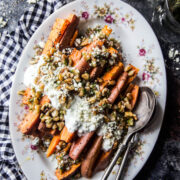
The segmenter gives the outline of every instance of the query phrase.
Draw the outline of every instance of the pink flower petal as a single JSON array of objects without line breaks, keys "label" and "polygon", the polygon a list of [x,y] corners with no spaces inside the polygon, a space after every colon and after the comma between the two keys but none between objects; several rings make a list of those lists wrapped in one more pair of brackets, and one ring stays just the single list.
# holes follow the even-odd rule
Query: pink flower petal
[{"label": "pink flower petal", "polygon": [[141,56],[145,56],[146,52],[146,50],[142,48],[139,50],[139,55]]},{"label": "pink flower petal", "polygon": [[105,22],[110,23],[110,24],[113,23],[114,20],[111,15],[109,15],[105,17]]},{"label": "pink flower petal", "polygon": [[87,20],[89,16],[88,12],[82,12],[82,18],[83,18]]},{"label": "pink flower petal", "polygon": [[37,150],[37,146],[33,145],[31,145],[31,149],[33,150]]},{"label": "pink flower petal", "polygon": [[145,80],[148,81],[150,77],[151,76],[147,73],[143,72],[142,76],[142,80],[145,81]]}]

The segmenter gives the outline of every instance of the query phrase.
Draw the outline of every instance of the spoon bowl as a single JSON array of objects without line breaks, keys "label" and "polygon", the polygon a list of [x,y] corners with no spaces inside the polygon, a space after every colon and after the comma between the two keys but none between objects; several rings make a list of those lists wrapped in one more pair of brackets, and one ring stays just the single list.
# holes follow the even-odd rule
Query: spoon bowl
[{"label": "spoon bowl", "polygon": [[140,90],[138,100],[136,105],[134,111],[133,111],[136,115],[138,119],[133,127],[129,127],[128,130],[127,134],[124,140],[125,141],[127,142],[131,135],[139,131],[145,127],[150,121],[154,111],[155,111],[156,104],[156,100],[155,96],[153,92],[150,88],[146,87],[140,87]]}]

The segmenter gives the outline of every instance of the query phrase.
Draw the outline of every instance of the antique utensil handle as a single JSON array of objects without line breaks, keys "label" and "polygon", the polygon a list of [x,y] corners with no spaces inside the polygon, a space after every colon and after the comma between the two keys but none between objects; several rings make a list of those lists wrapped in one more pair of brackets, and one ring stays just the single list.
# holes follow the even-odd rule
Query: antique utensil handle
[{"label": "antique utensil handle", "polygon": [[135,134],[131,139],[131,141],[129,141],[127,148],[125,152],[121,163],[119,169],[116,179],[116,180],[120,180],[122,176],[124,167],[128,156],[129,150],[130,150],[132,145],[134,142],[134,138]]},{"label": "antique utensil handle", "polygon": [[106,170],[101,180],[106,180],[111,172],[119,157],[121,153],[122,153],[126,146],[125,144],[121,144],[118,149],[115,155],[110,164]]}]

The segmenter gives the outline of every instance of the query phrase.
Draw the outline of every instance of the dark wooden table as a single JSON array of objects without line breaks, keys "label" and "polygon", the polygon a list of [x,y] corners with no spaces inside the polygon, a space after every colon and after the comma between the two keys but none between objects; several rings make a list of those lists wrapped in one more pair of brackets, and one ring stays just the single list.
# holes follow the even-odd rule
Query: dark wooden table
[{"label": "dark wooden table", "polygon": [[[180,44],[176,43],[169,43],[160,39],[160,35],[157,26],[152,26],[160,42],[164,57],[166,61],[167,79],[167,90],[168,88],[167,97],[167,102],[165,115],[163,125],[161,130],[160,135],[154,149],[150,157],[145,165],[135,179],[139,180],[149,179],[158,180],[162,179],[163,180],[179,180],[180,178],[180,80],[178,79],[178,75],[180,78],[180,70],[176,70],[172,59],[170,59],[168,55],[169,49],[173,47],[180,51]],[[2,16],[6,19],[8,19],[8,23],[6,27],[0,28],[0,32],[5,31],[12,31],[16,26],[18,20],[25,10],[30,6],[26,0],[0,0],[0,16]],[[157,1],[149,0],[134,0],[132,1],[128,0],[124,0],[133,6],[141,12],[150,24],[152,24],[151,20],[154,9],[159,3],[163,3],[163,0],[155,0]]]}]

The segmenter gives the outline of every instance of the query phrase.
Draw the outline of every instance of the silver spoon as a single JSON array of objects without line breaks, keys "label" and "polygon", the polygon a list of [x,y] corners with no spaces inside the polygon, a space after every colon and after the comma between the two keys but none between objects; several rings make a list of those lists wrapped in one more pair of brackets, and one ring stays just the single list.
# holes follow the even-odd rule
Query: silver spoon
[{"label": "silver spoon", "polygon": [[108,177],[113,168],[117,161],[120,155],[124,150],[126,147],[128,142],[132,136],[133,135],[137,132],[141,130],[147,125],[151,118],[155,109],[156,101],[155,95],[151,89],[147,87],[141,87],[140,90],[138,101],[136,106],[134,112],[137,116],[138,120],[135,125],[135,126],[128,128],[128,132],[123,141],[119,146],[116,153],[107,169],[106,170],[101,180],[106,180]]}]

